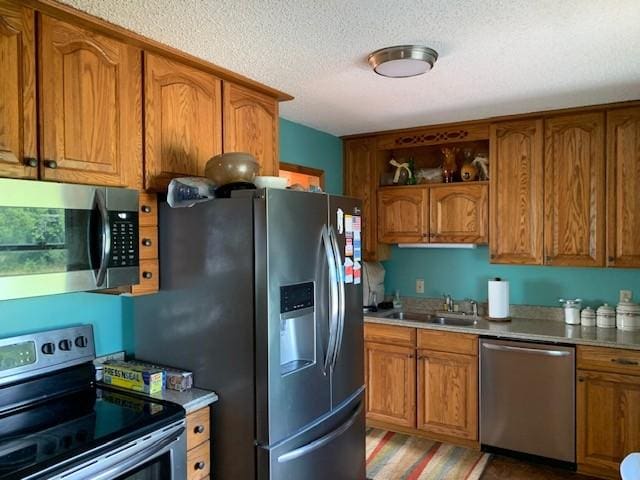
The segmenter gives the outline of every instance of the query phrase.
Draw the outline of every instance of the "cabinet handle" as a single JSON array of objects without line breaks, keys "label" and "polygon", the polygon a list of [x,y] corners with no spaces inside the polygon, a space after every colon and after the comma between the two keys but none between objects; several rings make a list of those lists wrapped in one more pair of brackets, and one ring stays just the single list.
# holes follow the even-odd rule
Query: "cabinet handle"
[{"label": "cabinet handle", "polygon": [[149,247],[153,244],[152,243],[151,239],[145,238],[142,241],[142,245],[148,247]]},{"label": "cabinet handle", "polygon": [[37,159],[32,157],[25,157],[23,160],[23,161],[26,166],[34,168],[37,167],[38,163]]},{"label": "cabinet handle", "polygon": [[152,272],[146,271],[145,270],[142,274],[143,278],[147,279],[151,279],[153,275]]},{"label": "cabinet handle", "polygon": [[194,469],[197,470],[203,470],[205,467],[205,463],[204,461],[200,461],[194,464]]},{"label": "cabinet handle", "polygon": [[637,366],[639,363],[636,361],[634,361],[622,358],[618,358],[616,359],[611,359],[611,362],[616,363],[622,365],[633,366]]},{"label": "cabinet handle", "polygon": [[202,425],[197,425],[194,429],[194,433],[199,434],[200,434],[204,433],[205,429],[206,428]]},{"label": "cabinet handle", "polygon": [[144,213],[151,213],[151,207],[147,205],[142,205],[141,207],[141,211]]},{"label": "cabinet handle", "polygon": [[53,160],[45,160],[44,164],[46,168],[55,169],[57,168],[57,161]]}]

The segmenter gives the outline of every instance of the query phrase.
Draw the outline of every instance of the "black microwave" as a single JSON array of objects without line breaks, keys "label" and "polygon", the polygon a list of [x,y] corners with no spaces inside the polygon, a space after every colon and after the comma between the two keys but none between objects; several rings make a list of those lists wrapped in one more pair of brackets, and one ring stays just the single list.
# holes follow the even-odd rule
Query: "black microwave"
[{"label": "black microwave", "polygon": [[8,179],[0,179],[0,300],[61,293],[93,290],[139,284],[138,191],[132,189]]}]

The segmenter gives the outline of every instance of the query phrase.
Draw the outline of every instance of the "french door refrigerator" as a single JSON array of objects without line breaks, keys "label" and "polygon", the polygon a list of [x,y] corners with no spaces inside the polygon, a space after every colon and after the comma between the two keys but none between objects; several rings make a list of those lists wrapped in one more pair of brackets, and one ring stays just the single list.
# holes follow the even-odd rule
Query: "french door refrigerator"
[{"label": "french door refrigerator", "polygon": [[360,221],[360,201],[351,198],[287,190],[267,189],[235,192],[230,199],[218,199],[189,208],[173,209],[161,203],[159,221],[161,290],[158,294],[133,300],[136,357],[191,370],[197,387],[215,390],[221,398],[214,409],[212,448],[212,477],[217,479],[358,480],[365,479],[365,450],[362,291],[359,283]]}]

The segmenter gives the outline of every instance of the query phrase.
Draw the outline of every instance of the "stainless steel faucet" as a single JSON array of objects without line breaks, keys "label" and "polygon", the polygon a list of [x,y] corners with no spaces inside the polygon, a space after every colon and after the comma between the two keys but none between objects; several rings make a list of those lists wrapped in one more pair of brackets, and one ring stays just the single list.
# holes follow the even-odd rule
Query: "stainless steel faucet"
[{"label": "stainless steel faucet", "polygon": [[444,303],[445,311],[449,312],[453,312],[454,310],[454,303],[451,295],[446,294],[448,295],[444,295]]},{"label": "stainless steel faucet", "polygon": [[471,305],[472,311],[472,315],[475,317],[479,316],[478,315],[478,302],[472,299],[468,299],[469,304]]}]

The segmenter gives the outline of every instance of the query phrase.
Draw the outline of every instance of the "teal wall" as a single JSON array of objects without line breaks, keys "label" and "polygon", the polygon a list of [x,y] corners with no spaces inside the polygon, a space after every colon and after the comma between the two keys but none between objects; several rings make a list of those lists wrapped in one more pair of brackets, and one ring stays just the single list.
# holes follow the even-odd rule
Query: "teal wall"
[{"label": "teal wall", "polygon": [[[640,299],[640,269],[572,268],[533,266],[494,265],[489,263],[488,247],[481,247],[472,250],[452,249],[401,249],[393,246],[391,259],[385,262],[386,276],[385,287],[388,294],[400,290],[401,295],[416,297],[437,297],[448,293],[456,299],[471,298],[482,301],[487,300],[487,281],[497,276],[510,281],[510,301],[515,304],[558,306],[558,297],[583,298],[587,305],[598,305],[604,302],[617,304],[619,289],[633,289],[635,299]],[[425,294],[415,294],[415,281],[418,277],[425,279]]]},{"label": "teal wall", "polygon": [[0,301],[0,337],[7,337],[42,330],[52,329],[82,324],[93,324],[97,355],[101,355],[125,349],[131,351],[132,344],[131,303],[130,299],[112,295],[83,293],[55,295],[16,300]]},{"label": "teal wall", "polygon": [[328,193],[341,194],[343,190],[342,160],[343,154],[341,139],[327,133],[281,118],[279,126],[280,132],[280,158],[282,162],[291,163],[325,170],[325,189]]}]

